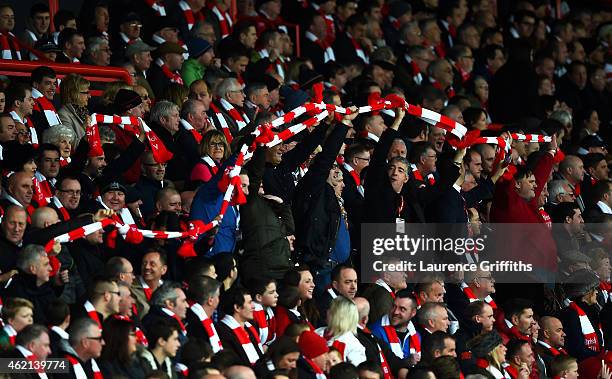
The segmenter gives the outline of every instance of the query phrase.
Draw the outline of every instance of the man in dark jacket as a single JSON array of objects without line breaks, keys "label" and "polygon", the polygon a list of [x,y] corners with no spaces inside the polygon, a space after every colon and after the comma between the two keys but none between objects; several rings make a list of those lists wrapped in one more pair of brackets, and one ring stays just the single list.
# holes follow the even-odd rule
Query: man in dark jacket
[{"label": "man in dark jacket", "polygon": [[249,183],[247,198],[247,203],[240,208],[242,233],[244,250],[243,257],[240,263],[242,270],[243,279],[247,282],[254,278],[259,278],[263,275],[278,280],[291,268],[291,253],[294,236],[294,224],[289,203],[285,202],[277,196],[264,194],[262,187],[262,179],[265,167],[265,160],[267,149],[262,147],[256,150],[252,159],[245,167],[248,173]]},{"label": "man in dark jacket", "polygon": [[[47,325],[45,310],[52,301],[57,299],[57,295],[52,285],[49,281],[50,277],[51,268],[47,254],[42,246],[38,245],[27,245],[19,254],[17,260],[17,266],[19,270],[19,274],[13,280],[6,290],[6,297],[18,297],[28,299],[34,304],[34,322]],[[60,293],[63,286],[58,287]]]},{"label": "man in dark jacket", "polygon": [[348,122],[356,117],[356,113],[344,117],[343,122],[334,126],[325,143],[322,152],[318,154],[308,171],[297,186],[293,209],[296,227],[296,248],[301,256],[302,261],[309,265],[314,275],[316,297],[331,283],[331,270],[338,264],[348,260],[350,253],[350,239],[348,233],[346,213],[343,208],[340,196],[343,184],[341,176],[341,172],[337,166],[336,157],[341,147],[348,130]]}]

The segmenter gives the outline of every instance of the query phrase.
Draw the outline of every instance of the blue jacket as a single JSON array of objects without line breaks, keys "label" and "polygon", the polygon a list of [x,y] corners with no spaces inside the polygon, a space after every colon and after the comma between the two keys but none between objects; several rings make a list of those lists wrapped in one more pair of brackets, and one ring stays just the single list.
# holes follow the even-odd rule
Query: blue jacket
[{"label": "blue jacket", "polygon": [[[235,157],[230,157],[222,166],[214,177],[208,182],[203,184],[198,188],[192,203],[190,217],[191,219],[200,220],[205,223],[210,222],[219,214],[224,194],[218,189],[218,183],[226,167],[235,163]],[[210,257],[222,252],[233,252],[236,244],[236,233],[238,218],[238,214],[235,207],[229,206],[218,228],[218,231],[214,238],[214,243],[211,249],[205,255]]]},{"label": "blue jacket", "polygon": [[[381,342],[382,341],[390,347],[390,343],[388,338],[381,324],[382,318],[368,325],[368,326],[374,336],[378,338]],[[410,340],[408,332],[400,343],[404,356],[397,358],[404,359],[410,357]],[[421,335],[417,333],[420,341],[421,339]]]}]

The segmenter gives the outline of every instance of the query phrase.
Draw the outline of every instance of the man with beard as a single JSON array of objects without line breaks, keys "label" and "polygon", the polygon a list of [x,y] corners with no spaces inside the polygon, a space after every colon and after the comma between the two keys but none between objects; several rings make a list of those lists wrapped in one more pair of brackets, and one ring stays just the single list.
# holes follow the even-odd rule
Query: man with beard
[{"label": "man with beard", "polygon": [[403,359],[409,358],[412,364],[418,363],[420,359],[420,336],[413,325],[412,320],[415,316],[417,311],[417,303],[410,291],[406,290],[402,290],[396,293],[394,305],[391,311],[380,319],[375,321],[370,324],[370,328],[373,334],[383,343],[389,345],[391,350],[398,358]]}]

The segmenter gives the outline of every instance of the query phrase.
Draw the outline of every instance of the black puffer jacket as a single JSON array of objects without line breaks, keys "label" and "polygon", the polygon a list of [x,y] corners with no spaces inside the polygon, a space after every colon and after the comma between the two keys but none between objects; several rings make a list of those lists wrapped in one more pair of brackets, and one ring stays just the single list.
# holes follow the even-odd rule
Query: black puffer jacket
[{"label": "black puffer jacket", "polygon": [[320,267],[328,261],[330,253],[335,245],[341,217],[341,210],[333,188],[326,181],[338,153],[341,147],[348,129],[346,125],[338,123],[329,135],[323,147],[323,151],[317,155],[304,178],[298,183],[293,204],[293,212],[296,228],[296,249],[303,262],[316,267]]}]

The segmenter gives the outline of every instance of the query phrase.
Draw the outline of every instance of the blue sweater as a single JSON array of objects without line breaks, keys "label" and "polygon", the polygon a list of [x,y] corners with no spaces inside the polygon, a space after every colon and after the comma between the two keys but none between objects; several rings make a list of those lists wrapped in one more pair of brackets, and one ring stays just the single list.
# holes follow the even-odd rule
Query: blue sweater
[{"label": "blue sweater", "polygon": [[[368,326],[374,336],[385,343],[390,347],[390,343],[384,329],[381,324],[382,318],[368,325]],[[401,344],[404,356],[397,358],[404,359],[410,357],[410,340],[409,335],[407,332],[403,340],[400,340],[400,346]],[[417,333],[420,341],[422,337]]]}]

